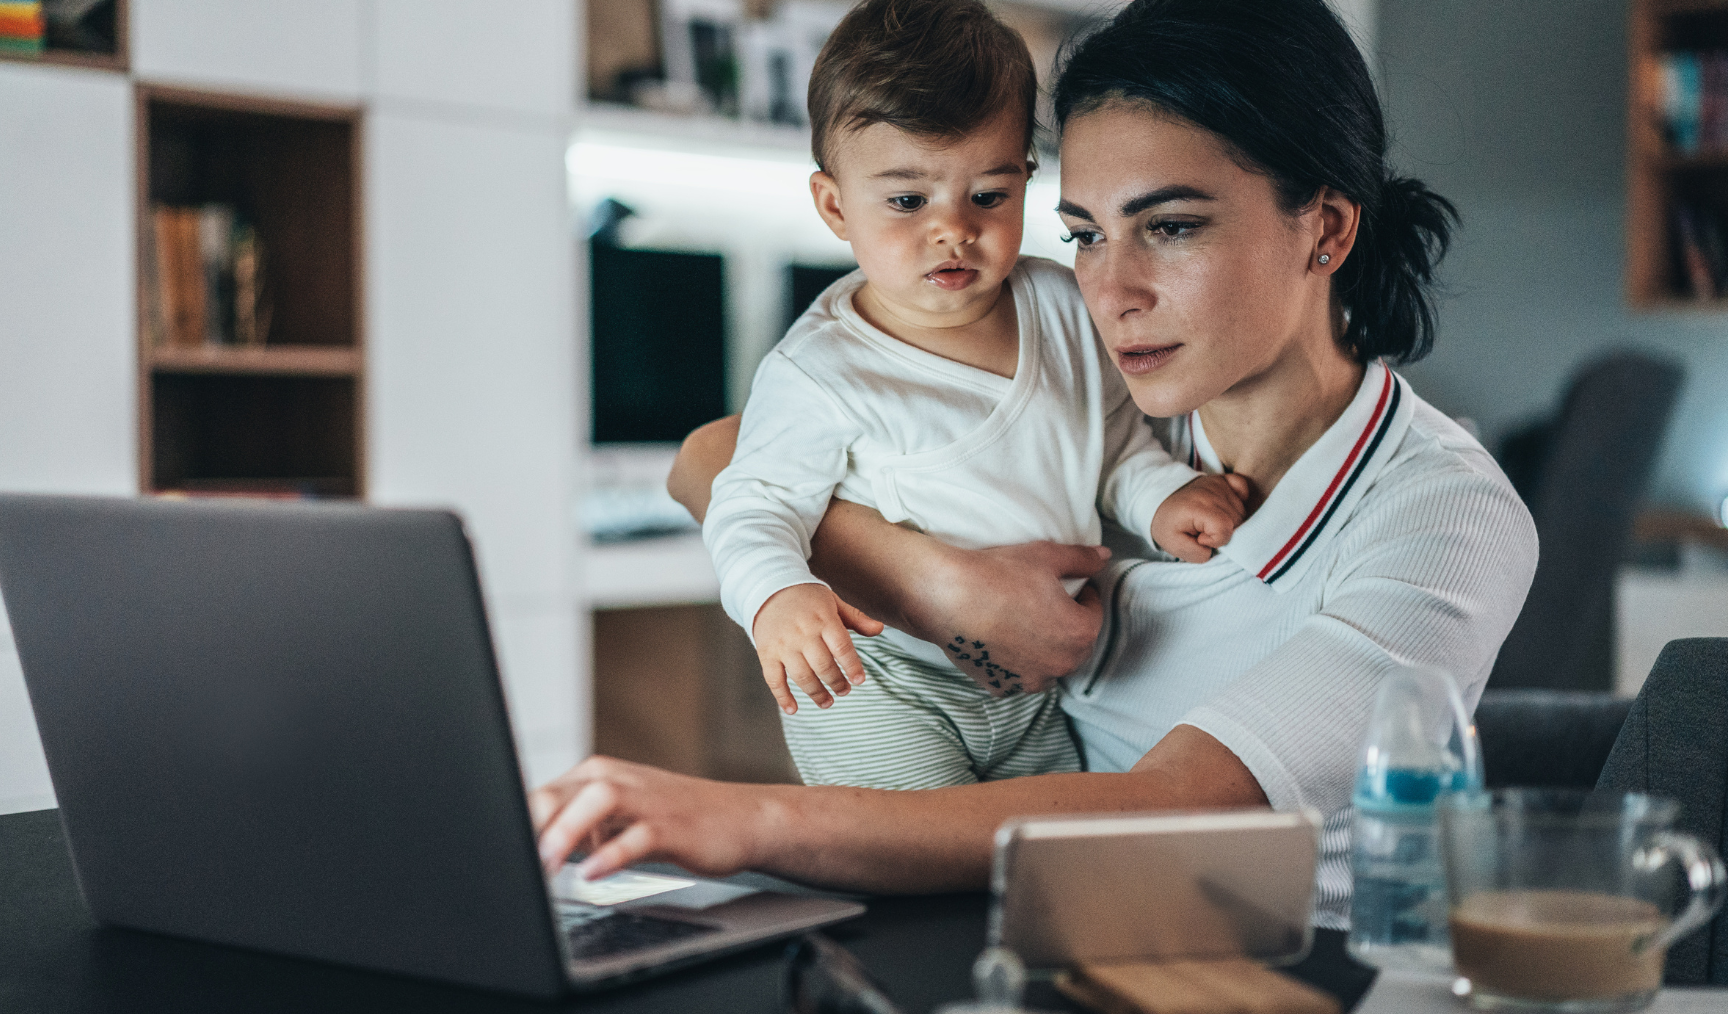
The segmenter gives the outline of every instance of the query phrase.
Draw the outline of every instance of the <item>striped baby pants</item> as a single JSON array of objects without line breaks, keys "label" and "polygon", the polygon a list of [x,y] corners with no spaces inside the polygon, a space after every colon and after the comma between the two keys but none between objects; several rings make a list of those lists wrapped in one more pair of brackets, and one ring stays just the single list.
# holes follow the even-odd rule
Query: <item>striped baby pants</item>
[{"label": "striped baby pants", "polygon": [[1082,771],[1080,754],[1060,704],[1059,690],[994,699],[952,666],[937,667],[903,652],[884,638],[853,637],[867,678],[827,710],[817,709],[797,686],[790,687],[799,706],[796,715],[780,715],[787,745],[805,783],[891,789],[923,789],[1046,773]]}]

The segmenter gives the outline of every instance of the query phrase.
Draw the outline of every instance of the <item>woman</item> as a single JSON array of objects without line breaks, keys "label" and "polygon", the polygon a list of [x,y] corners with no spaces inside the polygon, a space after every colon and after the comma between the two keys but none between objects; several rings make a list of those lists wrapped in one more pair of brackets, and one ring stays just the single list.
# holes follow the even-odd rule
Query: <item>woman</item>
[{"label": "woman", "polygon": [[[1416,359],[1432,345],[1431,271],[1445,247],[1453,209],[1417,182],[1388,176],[1382,115],[1360,54],[1323,0],[1139,0],[1075,51],[1054,93],[1063,133],[1062,215],[1077,249],[1075,278],[1136,402],[1171,449],[1202,469],[1245,477],[1253,513],[1207,564],[1140,559],[1103,567],[1102,551],[1042,545],[964,552],[886,523],[866,508],[836,501],[817,534],[813,563],[848,601],[928,641],[965,637],[1037,684],[1067,673],[1064,704],[1083,745],[1090,771],[914,792],[718,784],[595,757],[533,795],[549,868],[583,843],[594,847],[582,870],[592,876],[652,857],[714,875],[751,867],[811,882],[875,891],[978,889],[987,882],[993,829],[1015,814],[1310,805],[1326,814],[1316,924],[1347,927],[1349,804],[1357,752],[1378,680],[1398,664],[1434,664],[1456,675],[1473,706],[1535,571],[1536,539],[1529,515],[1485,451],[1381,364]],[[730,456],[730,430],[721,425],[693,436],[674,482],[697,513],[705,506],[707,483]],[[1059,581],[1092,575],[1101,593],[1068,600]]]}]

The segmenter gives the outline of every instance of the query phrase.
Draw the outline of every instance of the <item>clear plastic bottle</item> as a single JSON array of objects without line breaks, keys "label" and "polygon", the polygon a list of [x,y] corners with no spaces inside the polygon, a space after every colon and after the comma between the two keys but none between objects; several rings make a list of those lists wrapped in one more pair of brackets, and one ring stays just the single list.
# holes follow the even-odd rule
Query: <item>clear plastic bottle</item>
[{"label": "clear plastic bottle", "polygon": [[1369,726],[1354,794],[1355,816],[1352,847],[1354,885],[1349,949],[1356,958],[1379,967],[1442,971],[1450,968],[1446,887],[1436,823],[1436,804],[1444,794],[1480,790],[1482,782],[1480,757],[1473,726],[1452,678],[1437,670],[1411,669],[1392,673],[1383,684]]}]

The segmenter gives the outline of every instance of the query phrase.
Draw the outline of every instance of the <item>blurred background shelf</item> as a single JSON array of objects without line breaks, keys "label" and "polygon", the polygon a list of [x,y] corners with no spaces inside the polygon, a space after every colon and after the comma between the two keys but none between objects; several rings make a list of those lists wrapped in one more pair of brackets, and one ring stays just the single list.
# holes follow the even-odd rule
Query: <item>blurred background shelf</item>
[{"label": "blurred background shelf", "polygon": [[597,610],[719,602],[719,584],[699,532],[590,546],[585,553],[585,588],[590,605]]},{"label": "blurred background shelf", "polygon": [[46,0],[42,5],[45,27],[41,50],[30,52],[0,46],[0,61],[27,63],[121,72],[129,70],[130,0]]},{"label": "blurred background shelf", "polygon": [[308,495],[358,497],[365,493],[360,251],[361,110],[356,108],[144,85],[136,87],[137,125],[140,487],[145,491],[198,490],[202,483],[226,493],[301,491]]},{"label": "blurred background shelf", "polygon": [[181,348],[159,347],[149,351],[150,368],[157,374],[244,374],[300,376],[351,377],[359,375],[363,367],[363,356],[359,349],[349,347],[267,345],[255,347],[211,346]]},{"label": "blurred background shelf", "polygon": [[1728,3],[1711,0],[1633,0],[1628,29],[1630,77],[1627,142],[1626,290],[1628,302],[1636,308],[1667,310],[1701,307],[1716,312],[1728,306],[1728,207],[1728,137],[1720,108],[1727,83],[1714,66],[1728,47]]},{"label": "blurred background shelf", "polygon": [[683,115],[651,110],[621,103],[590,100],[584,108],[582,116],[583,131],[625,136],[651,143],[659,141],[681,148],[712,148],[746,149],[750,151],[779,150],[800,154],[809,154],[810,132],[804,127],[747,121],[710,114]]}]

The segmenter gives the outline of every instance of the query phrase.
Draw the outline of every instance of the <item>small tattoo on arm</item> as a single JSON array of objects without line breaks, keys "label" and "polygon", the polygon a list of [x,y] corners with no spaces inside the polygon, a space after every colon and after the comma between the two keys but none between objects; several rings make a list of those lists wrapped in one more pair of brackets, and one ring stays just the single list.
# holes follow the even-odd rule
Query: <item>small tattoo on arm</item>
[{"label": "small tattoo on arm", "polygon": [[965,671],[969,666],[981,671],[971,674],[1001,697],[1011,697],[1025,693],[1022,676],[991,661],[986,643],[957,634],[944,647],[956,666]]}]

